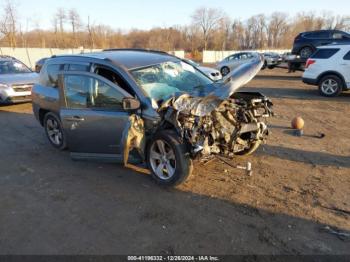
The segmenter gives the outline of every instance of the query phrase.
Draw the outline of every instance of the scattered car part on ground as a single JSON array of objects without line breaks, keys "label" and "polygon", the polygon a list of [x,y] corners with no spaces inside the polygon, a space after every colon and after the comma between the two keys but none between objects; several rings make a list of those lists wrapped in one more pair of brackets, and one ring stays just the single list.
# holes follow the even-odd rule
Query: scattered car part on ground
[{"label": "scattered car part on ground", "polygon": [[268,131],[265,119],[272,115],[272,102],[260,93],[236,92],[239,88],[251,80],[261,69],[264,59],[260,56],[236,68],[220,82],[214,82],[191,65],[171,55],[159,51],[125,49],[73,56],[59,56],[49,59],[44,65],[40,74],[40,82],[33,88],[33,110],[36,117],[45,128],[50,143],[57,148],[62,149],[68,146],[74,159],[107,159],[122,162],[126,165],[130,163],[146,163],[156,181],[162,185],[172,186],[185,181],[192,171],[192,160],[210,155],[220,155],[228,157],[253,153],[266,138]]},{"label": "scattered car part on ground", "polygon": [[327,97],[333,97],[338,96],[343,91],[350,90],[350,45],[328,45],[330,46],[321,47],[308,59],[306,63],[306,67],[305,71],[303,75],[303,82],[307,84],[314,85],[318,85],[320,94]]},{"label": "scattered car part on ground", "polygon": [[26,102],[31,101],[31,91],[34,84],[38,79],[38,75],[30,70],[25,64],[13,57],[0,55],[0,104],[7,104],[21,102]]},{"label": "scattered car part on ground", "polygon": [[302,59],[307,59],[315,52],[318,47],[334,43],[343,44],[350,44],[350,34],[342,31],[336,30],[319,30],[317,31],[310,31],[301,33],[295,38],[292,51],[292,54],[299,55]]},{"label": "scattered car part on ground", "polygon": [[198,69],[204,73],[214,81],[218,81],[222,79],[222,75],[221,75],[220,71],[217,70],[213,68],[201,66],[201,65],[197,63],[192,60],[188,59],[182,59],[186,62],[190,64]]},{"label": "scattered car part on ground", "polygon": [[241,52],[229,56],[224,59],[217,64],[216,67],[221,73],[224,78],[227,75],[233,70],[242,65],[246,63],[249,63],[255,60],[260,56],[259,53],[255,52]]}]

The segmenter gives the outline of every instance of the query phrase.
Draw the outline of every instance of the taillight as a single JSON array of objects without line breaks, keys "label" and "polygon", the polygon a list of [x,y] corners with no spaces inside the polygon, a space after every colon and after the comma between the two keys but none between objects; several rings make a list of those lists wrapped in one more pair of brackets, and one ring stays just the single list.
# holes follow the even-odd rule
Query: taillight
[{"label": "taillight", "polygon": [[306,69],[313,64],[317,63],[316,62],[316,60],[310,59],[308,59],[305,66]]}]

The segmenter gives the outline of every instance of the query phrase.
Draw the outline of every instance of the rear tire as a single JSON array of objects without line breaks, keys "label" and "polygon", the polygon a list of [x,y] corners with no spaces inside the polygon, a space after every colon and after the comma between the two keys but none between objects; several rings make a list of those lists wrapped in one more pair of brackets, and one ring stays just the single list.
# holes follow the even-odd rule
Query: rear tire
[{"label": "rear tire", "polygon": [[326,75],[328,76],[324,76],[319,82],[319,92],[322,96],[329,97],[334,97],[339,96],[343,89],[343,82],[338,76],[334,75]]},{"label": "rear tire", "polygon": [[62,124],[59,118],[53,113],[49,112],[49,113],[45,114],[43,123],[46,135],[51,145],[56,148],[60,150],[63,150],[67,148],[66,141],[66,137],[63,130]]},{"label": "rear tire", "polygon": [[191,158],[190,157],[186,145],[180,142],[178,135],[174,131],[168,130],[157,132],[147,146],[147,164],[152,173],[152,177],[156,182],[157,184],[170,187],[178,185],[182,183],[191,175],[193,167]]}]

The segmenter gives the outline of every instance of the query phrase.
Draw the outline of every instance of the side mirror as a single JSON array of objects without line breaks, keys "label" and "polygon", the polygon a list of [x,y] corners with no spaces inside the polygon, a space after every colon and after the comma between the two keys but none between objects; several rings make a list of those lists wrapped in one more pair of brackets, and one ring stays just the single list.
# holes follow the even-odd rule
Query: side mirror
[{"label": "side mirror", "polygon": [[123,101],[123,109],[126,111],[132,111],[137,110],[139,109],[141,105],[140,106],[140,101],[134,98],[124,98]]}]

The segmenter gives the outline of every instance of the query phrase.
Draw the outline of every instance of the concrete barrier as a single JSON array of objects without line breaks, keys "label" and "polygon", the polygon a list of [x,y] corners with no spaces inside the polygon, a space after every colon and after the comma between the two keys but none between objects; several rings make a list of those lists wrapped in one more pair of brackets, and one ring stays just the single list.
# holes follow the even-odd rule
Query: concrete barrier
[{"label": "concrete barrier", "polygon": [[282,49],[274,50],[268,49],[270,50],[241,50],[221,51],[203,51],[203,63],[215,63],[222,60],[227,57],[233,54],[246,51],[249,52],[262,52],[260,53],[267,52],[274,52],[279,53],[281,54],[286,52],[290,52],[290,50],[289,49],[285,49],[281,50]]},{"label": "concrete barrier", "polygon": [[[18,59],[24,63],[31,68],[34,68],[36,61],[40,60],[41,58],[50,57],[54,55],[75,54],[94,52],[102,51],[100,49],[86,49],[82,48],[76,49],[68,49],[46,48],[18,48],[0,47],[0,55],[7,55],[12,56]],[[181,58],[185,58],[185,52],[180,50],[181,51],[170,51],[170,53]]]}]

